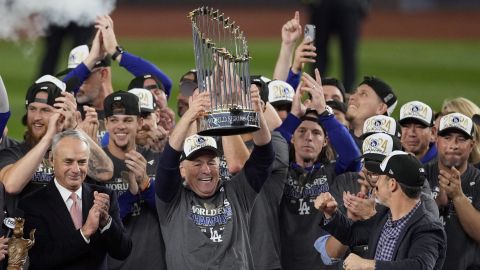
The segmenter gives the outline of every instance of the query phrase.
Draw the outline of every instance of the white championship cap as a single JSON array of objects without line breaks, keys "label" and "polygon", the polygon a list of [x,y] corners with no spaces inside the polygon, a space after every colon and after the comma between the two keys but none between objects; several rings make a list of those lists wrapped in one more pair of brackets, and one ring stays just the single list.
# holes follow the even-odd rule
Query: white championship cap
[{"label": "white championship cap", "polygon": [[422,102],[418,101],[412,101],[403,105],[400,110],[400,114],[399,123],[402,125],[410,120],[415,120],[426,126],[433,126],[433,113],[431,107],[426,104]]},{"label": "white championship cap", "polygon": [[450,131],[459,131],[465,134],[470,138],[474,138],[473,137],[474,132],[472,119],[460,113],[453,113],[443,116],[440,120],[438,133],[439,137],[444,135]]},{"label": "white championship cap", "polygon": [[268,100],[271,104],[275,106],[278,105],[288,104],[292,103],[295,92],[292,86],[289,84],[283,81],[277,80],[273,80],[268,83]]},{"label": "white championship cap", "polygon": [[218,157],[218,151],[217,144],[213,137],[205,136],[201,136],[196,134],[186,138],[184,144],[184,150],[182,154],[181,159],[182,160],[186,159],[191,160],[198,156],[199,153],[208,152],[213,152]]},{"label": "white championship cap", "polygon": [[140,110],[143,112],[153,112],[155,107],[155,103],[154,98],[152,94],[149,90],[142,88],[134,88],[127,91],[134,94],[139,98]]}]

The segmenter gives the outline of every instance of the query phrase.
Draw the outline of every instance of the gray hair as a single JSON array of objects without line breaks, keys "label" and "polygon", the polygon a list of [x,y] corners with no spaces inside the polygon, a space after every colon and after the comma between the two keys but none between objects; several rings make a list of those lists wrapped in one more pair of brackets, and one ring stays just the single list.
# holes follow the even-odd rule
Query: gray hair
[{"label": "gray hair", "polygon": [[73,138],[82,141],[86,145],[89,151],[90,151],[90,144],[85,134],[84,133],[77,130],[65,130],[65,131],[58,133],[54,136],[52,140],[51,153],[54,154],[57,146],[60,141],[65,138],[70,137],[68,138]]}]

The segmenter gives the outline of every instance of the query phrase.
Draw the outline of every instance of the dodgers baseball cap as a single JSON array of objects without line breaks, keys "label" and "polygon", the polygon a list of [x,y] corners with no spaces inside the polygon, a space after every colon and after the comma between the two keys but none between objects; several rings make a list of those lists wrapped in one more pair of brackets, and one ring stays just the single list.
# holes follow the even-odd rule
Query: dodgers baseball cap
[{"label": "dodgers baseball cap", "polygon": [[[128,86],[128,89],[139,88],[143,88],[151,91],[152,90],[157,88],[163,91],[167,96],[168,97],[170,93],[166,90],[164,85],[163,84],[156,76],[149,74],[145,74],[145,75],[134,77],[136,78],[132,79]],[[144,85],[144,81],[148,79],[152,79],[156,83],[148,85]]]},{"label": "dodgers baseball cap", "polygon": [[364,123],[363,129],[363,133],[361,137],[362,139],[369,135],[380,132],[389,134],[398,138],[402,137],[401,136],[401,131],[400,127],[394,118],[389,116],[381,115],[376,115],[366,119]]},{"label": "dodgers baseball cap", "polygon": [[[25,102],[26,107],[31,103],[36,102],[44,103],[53,106],[57,97],[60,97],[62,92],[66,90],[66,84],[57,78],[51,75],[44,75],[35,81],[33,85],[31,85],[27,91]],[[45,92],[49,95],[47,99],[42,99],[36,98],[36,94],[40,92]]]},{"label": "dodgers baseball cap", "polygon": [[347,107],[345,103],[338,100],[328,100],[327,102],[326,100],[326,105],[330,106],[332,109],[340,111],[345,114],[347,111]]},{"label": "dodgers baseball cap", "polygon": [[345,93],[346,91],[344,86],[342,82],[339,80],[335,78],[331,77],[327,77],[323,78],[322,76],[321,80],[322,86],[324,86],[328,85],[333,86],[339,89],[341,93],[342,97],[344,101],[346,100]]},{"label": "dodgers baseball cap", "polygon": [[295,92],[292,86],[289,84],[283,81],[279,80],[273,80],[268,83],[268,102],[274,106],[288,105],[292,103]]},{"label": "dodgers baseball cap", "polygon": [[202,154],[208,153],[217,156],[219,155],[216,140],[212,137],[207,136],[203,136],[195,134],[186,138],[184,143],[183,152],[179,160],[193,160]]},{"label": "dodgers baseball cap", "polygon": [[472,119],[460,113],[451,113],[442,117],[439,124],[438,133],[439,136],[444,136],[449,133],[456,131],[465,134],[468,138],[473,139],[474,132],[474,128],[473,124]]},{"label": "dodgers baseball cap", "polygon": [[380,163],[387,155],[396,150],[401,150],[402,148],[400,140],[398,138],[386,133],[375,133],[366,137],[363,142],[362,147],[362,153],[363,153],[362,157],[367,161],[371,161]]},{"label": "dodgers baseball cap", "polygon": [[260,93],[261,100],[265,102],[265,103],[269,101],[269,90],[268,85],[270,81],[272,80],[262,75],[252,75],[251,74],[250,79],[251,84],[254,84],[258,86]]},{"label": "dodgers baseball cap", "polygon": [[105,117],[109,117],[115,115],[134,115],[139,116],[140,112],[139,99],[135,94],[124,91],[117,91],[105,97],[104,102],[104,109]]},{"label": "dodgers baseball cap", "polygon": [[[85,60],[88,56],[90,52],[89,50],[89,46],[85,45],[81,45],[76,47],[71,50],[68,58],[67,67],[66,69],[58,73],[57,76],[62,76],[68,73],[75,68]],[[108,56],[100,60],[95,63],[94,68],[99,67],[107,67],[111,65],[111,61],[109,57]]]},{"label": "dodgers baseball cap", "polygon": [[364,84],[370,86],[380,98],[387,106],[387,115],[390,116],[393,112],[397,104],[397,98],[391,86],[382,80],[376,77],[372,76],[365,76],[363,81],[358,85],[360,85]]},{"label": "dodgers baseball cap", "polygon": [[154,100],[154,98],[152,94],[149,90],[142,88],[134,88],[127,91],[134,94],[138,97],[140,106],[140,110],[143,114],[143,112],[150,113],[154,111],[156,104]]},{"label": "dodgers baseball cap", "polygon": [[383,175],[387,175],[391,177],[396,179],[398,182],[410,187],[422,187],[425,181],[425,171],[422,165],[416,157],[408,153],[401,151],[393,151],[385,157],[381,163],[366,163],[366,168],[371,172]]},{"label": "dodgers baseball cap", "polygon": [[430,106],[422,102],[418,101],[412,101],[403,105],[400,110],[400,115],[399,122],[402,126],[412,121],[417,122],[425,126],[429,127],[433,126],[433,112]]}]

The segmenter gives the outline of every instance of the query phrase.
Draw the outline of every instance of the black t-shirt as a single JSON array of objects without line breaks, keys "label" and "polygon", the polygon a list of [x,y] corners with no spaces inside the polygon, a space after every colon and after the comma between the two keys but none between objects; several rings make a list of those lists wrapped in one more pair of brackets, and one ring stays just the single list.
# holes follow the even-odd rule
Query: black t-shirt
[{"label": "black t-shirt", "polygon": [[328,267],[323,264],[320,254],[314,248],[314,244],[317,238],[327,233],[318,226],[323,215],[314,206],[314,200],[321,193],[329,191],[329,187],[335,177],[335,163],[324,165],[317,163],[309,173],[295,164],[290,164],[287,180],[284,190],[280,208],[280,222],[282,253],[282,267],[286,270],[307,269],[311,270],[320,269],[327,269]]},{"label": "black t-shirt", "polygon": [[[480,266],[480,245],[467,235],[462,226],[457,216],[456,209],[450,199],[448,205],[440,208],[440,219],[444,225],[447,236],[447,255],[442,269],[449,270],[451,269],[460,270],[468,269],[474,265]],[[480,171],[469,164],[466,171],[461,175],[462,189],[465,195],[471,202],[474,208],[480,212]],[[435,160],[425,165],[425,169],[432,191],[433,197],[436,198],[440,190],[438,178],[439,173],[438,162],[439,161]]]},{"label": "black t-shirt", "polygon": [[273,164],[271,176],[265,182],[257,197],[252,210],[250,222],[250,241],[254,265],[256,270],[271,269],[281,269],[280,253],[281,253],[279,217],[279,208],[288,171],[288,145],[285,139],[277,132],[272,132],[272,144],[275,151],[275,160]]},{"label": "black t-shirt", "polygon": [[[132,252],[126,260],[121,261],[108,257],[108,269],[135,269],[139,267],[142,269],[166,269],[165,260],[165,248],[157,213],[155,208],[152,209],[140,195],[133,205],[131,213],[123,219],[124,225],[132,240]],[[126,192],[129,192],[128,175],[128,170],[126,166],[125,161],[117,158],[111,154],[107,147],[103,149],[111,159],[114,166],[114,174],[112,180],[104,183],[105,186],[116,191],[119,197]],[[156,167],[159,154],[140,147],[136,150],[144,156],[147,162],[147,174],[151,179],[155,180]]]},{"label": "black t-shirt", "polygon": [[4,137],[3,137],[0,143],[0,150],[11,147],[15,145],[18,145],[20,142],[10,137],[6,136]]},{"label": "black t-shirt", "polygon": [[[38,166],[36,171],[29,182],[21,192],[20,191],[19,198],[21,199],[26,195],[45,186],[54,179],[53,168],[48,159],[48,150],[47,152],[39,165],[34,164],[31,166]],[[0,151],[0,169],[1,169],[8,165],[15,163],[26,155],[33,147],[24,141],[18,144]]]}]

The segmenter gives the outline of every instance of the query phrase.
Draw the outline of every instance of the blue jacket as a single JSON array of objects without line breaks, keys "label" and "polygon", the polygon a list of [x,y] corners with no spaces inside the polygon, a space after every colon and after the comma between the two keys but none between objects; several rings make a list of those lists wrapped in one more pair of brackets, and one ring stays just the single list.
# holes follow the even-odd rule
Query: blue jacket
[{"label": "blue jacket", "polygon": [[[335,172],[337,175],[349,171],[355,172],[360,170],[361,166],[360,157],[361,153],[349,131],[339,122],[335,118],[333,114],[331,115],[319,117],[319,123],[327,133],[330,143],[338,155],[335,166]],[[280,127],[275,130],[280,132],[287,142],[291,142],[293,134],[302,121],[291,113],[289,113],[287,117]]]},{"label": "blue jacket", "polygon": [[[144,75],[149,74],[153,75],[159,79],[165,87],[167,98],[170,96],[170,91],[172,86],[172,82],[170,78],[161,70],[155,65],[141,58],[127,52],[124,52],[122,56],[121,60],[119,64],[126,69],[132,74],[136,77]],[[72,70],[65,76],[63,80],[64,82],[68,81],[71,77],[76,76],[80,81],[77,88],[73,92],[77,93],[81,84],[87,79],[91,72],[84,63],[82,63]]]}]

